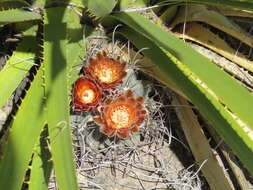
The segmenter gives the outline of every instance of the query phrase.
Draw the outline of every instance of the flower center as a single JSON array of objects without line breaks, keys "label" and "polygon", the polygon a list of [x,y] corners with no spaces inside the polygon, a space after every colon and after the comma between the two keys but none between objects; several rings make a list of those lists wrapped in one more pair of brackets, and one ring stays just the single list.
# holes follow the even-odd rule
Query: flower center
[{"label": "flower center", "polygon": [[112,122],[116,125],[113,127],[118,128],[128,127],[128,126],[130,122],[130,111],[128,107],[124,105],[118,105],[120,106],[116,106],[113,110],[111,114],[111,118]]},{"label": "flower center", "polygon": [[117,73],[116,75],[115,69],[106,67],[107,68],[103,68],[96,71],[98,77],[100,81],[106,83],[110,83],[114,82],[117,78]]},{"label": "flower center", "polygon": [[93,103],[95,99],[95,92],[91,89],[87,89],[83,91],[82,95],[81,99],[82,98],[83,103],[88,104],[89,103]]}]

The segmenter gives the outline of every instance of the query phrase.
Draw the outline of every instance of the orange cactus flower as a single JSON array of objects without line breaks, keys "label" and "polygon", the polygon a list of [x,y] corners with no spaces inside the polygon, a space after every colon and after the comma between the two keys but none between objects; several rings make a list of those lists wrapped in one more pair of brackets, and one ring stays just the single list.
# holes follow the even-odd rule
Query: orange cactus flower
[{"label": "orange cactus flower", "polygon": [[75,82],[73,92],[73,103],[74,109],[80,110],[87,111],[93,110],[98,104],[102,98],[103,96],[103,95],[100,89],[94,82],[89,79],[85,77],[81,77]]},{"label": "orange cactus flower", "polygon": [[118,58],[117,60],[108,57],[104,51],[101,55],[100,51],[96,56],[96,59],[90,58],[89,60],[89,64],[84,70],[84,72],[91,76],[93,79],[97,81],[102,88],[106,89],[112,86],[114,86],[122,82],[123,77],[127,75],[126,74],[125,70],[126,63],[121,63]]},{"label": "orange cactus flower", "polygon": [[94,121],[100,125],[100,131],[110,137],[117,135],[120,138],[125,139],[130,138],[130,133],[133,132],[137,132],[139,131],[139,127],[143,122],[145,118],[146,112],[142,105],[143,101],[143,97],[134,98],[133,95],[132,91],[128,90],[126,93],[115,99],[108,99],[105,101],[101,116],[94,117]]}]

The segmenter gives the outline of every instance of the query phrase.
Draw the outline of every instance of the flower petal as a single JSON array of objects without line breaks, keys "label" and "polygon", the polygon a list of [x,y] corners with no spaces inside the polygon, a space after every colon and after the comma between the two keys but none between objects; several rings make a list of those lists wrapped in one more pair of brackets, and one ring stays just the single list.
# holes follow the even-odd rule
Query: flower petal
[{"label": "flower petal", "polygon": [[131,137],[129,133],[129,129],[120,129],[117,131],[117,135],[119,138],[126,139],[127,139]]},{"label": "flower petal", "polygon": [[100,132],[110,137],[114,136],[116,131],[116,129],[109,127],[105,125],[106,126],[100,126]]}]

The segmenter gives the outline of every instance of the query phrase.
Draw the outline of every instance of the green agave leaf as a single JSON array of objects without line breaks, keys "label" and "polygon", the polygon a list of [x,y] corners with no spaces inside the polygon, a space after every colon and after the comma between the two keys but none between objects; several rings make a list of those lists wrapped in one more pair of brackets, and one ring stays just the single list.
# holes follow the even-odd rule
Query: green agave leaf
[{"label": "green agave leaf", "polygon": [[85,0],[87,1],[83,1],[84,5],[90,10],[91,10],[92,13],[98,17],[103,17],[109,14],[115,6],[116,5],[116,1],[114,0]]},{"label": "green agave leaf", "polygon": [[163,20],[163,23],[171,23],[175,17],[178,11],[178,7],[179,7],[178,5],[174,5],[172,6],[171,6],[164,11],[159,18],[162,22]]},{"label": "green agave leaf", "polygon": [[65,15],[64,19],[67,23],[67,40],[68,38],[67,47],[67,63],[68,71],[69,79],[68,77],[69,89],[69,93],[71,93],[71,86],[78,76],[81,68],[86,49],[85,48],[84,33],[84,29],[82,25],[80,23],[80,19],[73,13],[69,11],[67,11]]},{"label": "green agave leaf", "polygon": [[213,125],[219,133],[223,136],[225,140],[235,152],[249,170],[253,173],[253,168],[251,161],[253,158],[253,140],[247,132],[250,129],[243,126],[228,112],[228,109],[238,116],[242,121],[248,124],[248,127],[252,127],[252,117],[250,117],[250,110],[253,105],[252,95],[245,89],[227,74],[211,63],[210,61],[193,50],[187,45],[181,41],[150,22],[143,17],[135,13],[124,13],[120,14],[115,14],[114,17],[119,20],[130,26],[133,30],[128,30],[125,34],[126,38],[131,39],[134,44],[139,48],[147,47],[152,50],[142,52],[155,62],[160,68],[180,89],[200,110],[203,115],[212,122]]},{"label": "green agave leaf", "polygon": [[16,8],[21,8],[23,6],[27,6],[27,3],[26,3],[22,1],[3,1],[1,2],[0,3],[0,9],[9,9],[13,8],[11,9]]},{"label": "green agave leaf", "polygon": [[0,73],[0,87],[1,91],[0,104],[0,108],[4,105],[21,82],[30,69],[34,64],[35,60],[35,53],[37,49],[36,45],[36,41],[35,34],[36,27],[33,27],[28,31],[23,34],[25,35],[23,38],[21,42],[11,56],[3,68]]},{"label": "green agave leaf", "polygon": [[73,3],[75,5],[79,5],[77,6],[83,5],[86,3],[82,0],[70,0],[69,3]]},{"label": "green agave leaf", "polygon": [[67,88],[68,88],[67,77],[67,70],[66,45],[67,43],[66,38],[67,24],[62,22],[65,9],[61,8],[50,8],[45,10],[45,20],[44,37],[45,41],[44,46],[44,59],[46,87],[47,107],[47,118],[49,131],[51,151],[58,187],[62,190],[76,190],[78,189],[74,164],[73,161],[73,156],[71,135],[69,119],[69,100]]},{"label": "green agave leaf", "polygon": [[32,5],[36,7],[44,7],[45,5],[48,1],[42,0],[33,0]]},{"label": "green agave leaf", "polygon": [[6,10],[0,11],[0,25],[3,25],[11,23],[20,22],[35,20],[37,20],[41,19],[41,15],[40,15],[37,13],[26,11],[19,9],[8,9],[10,10]]},{"label": "green agave leaf", "polygon": [[[15,3],[16,1],[22,3],[27,4],[26,0],[14,0]],[[13,0],[1,0],[4,2],[13,2]]]},{"label": "green agave leaf", "polygon": [[193,3],[197,3],[210,5],[221,6],[227,6],[235,8],[249,10],[253,10],[253,4],[252,0],[220,0],[188,0],[164,0],[161,2],[176,2]]},{"label": "green agave leaf", "polygon": [[136,8],[145,7],[148,5],[149,1],[150,0],[134,0],[136,1],[128,0],[119,0],[118,5],[119,9],[122,10],[129,9],[133,8],[132,9]]},{"label": "green agave leaf", "polygon": [[53,166],[51,160],[50,162],[51,155],[48,148],[48,141],[47,143],[48,133],[47,128],[45,128],[42,132],[38,143],[35,147],[34,153],[33,156],[31,170],[29,186],[29,190],[48,190],[48,185],[51,172]]},{"label": "green agave leaf", "polygon": [[9,131],[9,135],[3,151],[3,155],[0,161],[0,189],[16,190],[21,188],[28,165],[31,158],[33,149],[38,139],[45,122],[43,107],[44,87],[42,86],[43,82],[43,72],[40,68],[32,83],[30,88],[27,93],[21,105],[13,122]]}]

